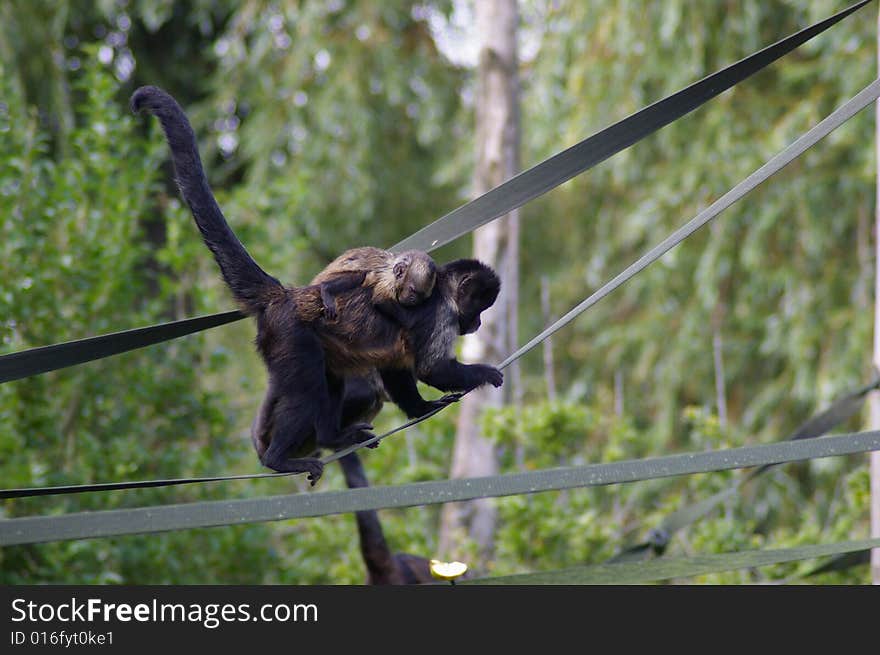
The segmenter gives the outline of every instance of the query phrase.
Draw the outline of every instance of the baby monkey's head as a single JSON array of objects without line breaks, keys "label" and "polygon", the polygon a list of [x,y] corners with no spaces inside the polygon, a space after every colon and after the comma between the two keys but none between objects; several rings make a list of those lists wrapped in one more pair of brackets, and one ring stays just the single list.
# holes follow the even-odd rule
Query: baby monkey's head
[{"label": "baby monkey's head", "polygon": [[396,256],[393,265],[393,273],[395,280],[395,287],[397,302],[404,306],[413,306],[419,304],[428,298],[433,290],[436,279],[436,265],[432,258],[425,252],[417,250],[410,250]]}]

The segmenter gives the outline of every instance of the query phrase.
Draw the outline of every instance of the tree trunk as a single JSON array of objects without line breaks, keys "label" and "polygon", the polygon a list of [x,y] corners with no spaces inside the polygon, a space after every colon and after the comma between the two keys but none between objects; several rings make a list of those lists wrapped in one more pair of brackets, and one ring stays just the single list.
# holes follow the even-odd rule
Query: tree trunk
[{"label": "tree trunk", "polygon": [[614,375],[614,411],[616,416],[623,417],[625,409],[625,405],[623,372],[621,368],[616,368]]},{"label": "tree trunk", "polygon": [[[477,31],[481,40],[478,66],[476,110],[476,159],[474,193],[479,196],[513,176],[518,170],[519,133],[517,56],[516,37],[518,14],[516,0],[481,0],[476,3]],[[463,360],[498,363],[512,350],[516,331],[511,329],[516,320],[518,253],[518,214],[514,212],[482,227],[474,232],[474,256],[497,270],[502,277],[502,291],[495,305],[483,314],[483,324],[478,333],[465,338]],[[492,475],[498,472],[497,455],[491,442],[481,435],[478,422],[480,412],[487,406],[498,406],[518,391],[516,368],[509,368],[503,389],[481,388],[466,396],[461,402],[451,473],[452,478]],[[476,543],[484,560],[492,554],[497,510],[490,499],[445,505],[441,516],[440,551],[445,557],[461,556],[464,539],[468,537]]]},{"label": "tree trunk", "polygon": [[[550,401],[555,401],[557,396],[556,391],[555,372],[553,354],[552,338],[549,337],[543,341],[543,355],[545,378],[547,390],[547,396]],[[545,326],[549,326],[551,322],[551,310],[549,280],[547,276],[541,276],[541,301],[543,321]]]},{"label": "tree trunk", "polygon": [[725,431],[727,427],[727,415],[726,388],[723,361],[723,343],[720,325],[716,325],[713,331],[713,354],[715,377],[716,403],[717,414],[720,427]]}]

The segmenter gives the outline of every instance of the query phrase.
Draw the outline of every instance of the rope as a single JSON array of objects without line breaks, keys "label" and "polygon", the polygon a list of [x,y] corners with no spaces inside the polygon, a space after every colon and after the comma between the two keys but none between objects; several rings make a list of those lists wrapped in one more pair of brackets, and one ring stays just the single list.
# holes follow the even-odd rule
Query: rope
[{"label": "rope", "polygon": [[[863,0],[830,17],[783,39],[675,93],[606,128],[566,150],[555,155],[459,208],[392,247],[394,251],[413,249],[432,250],[524,204],[641,140],[678,118],[694,110],[720,93],[752,75],[832,26],[870,1]],[[175,326],[186,321],[153,325],[123,332],[37,348],[0,356],[0,383],[84,363],[172,339],[244,318],[238,310],[187,320],[193,322],[185,329],[176,330]]]},{"label": "rope", "polygon": [[638,584],[678,578],[691,578],[695,576],[747,568],[753,568],[828,556],[838,556],[880,546],[880,538],[811,545],[782,549],[746,551],[678,558],[667,558],[642,562],[633,562],[576,567],[546,572],[464,580],[459,584],[545,585],[550,584]]},{"label": "rope", "polygon": [[880,450],[880,431],[875,431],[714,451],[679,454],[643,460],[634,460],[475,478],[423,482],[387,487],[380,486],[336,491],[205,502],[0,520],[0,546],[61,540],[102,537],[303,518],[390,508],[397,508],[605,485],[843,455]]}]

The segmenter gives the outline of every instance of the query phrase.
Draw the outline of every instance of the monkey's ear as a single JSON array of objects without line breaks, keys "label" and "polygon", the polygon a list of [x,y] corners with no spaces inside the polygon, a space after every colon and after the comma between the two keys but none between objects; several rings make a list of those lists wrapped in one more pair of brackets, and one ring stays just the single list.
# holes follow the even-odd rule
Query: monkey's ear
[{"label": "monkey's ear", "polygon": [[393,273],[395,277],[399,279],[403,276],[407,269],[406,262],[399,261],[394,264],[393,269]]},{"label": "monkey's ear", "polygon": [[458,291],[459,297],[465,297],[470,295],[475,291],[476,281],[472,275],[468,274],[462,277],[458,285]]}]

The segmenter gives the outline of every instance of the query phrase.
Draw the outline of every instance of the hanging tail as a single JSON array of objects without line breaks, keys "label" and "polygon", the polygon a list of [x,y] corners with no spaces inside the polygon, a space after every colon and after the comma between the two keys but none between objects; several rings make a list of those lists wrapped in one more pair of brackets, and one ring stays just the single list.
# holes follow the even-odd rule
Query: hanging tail
[{"label": "hanging tail", "polygon": [[134,113],[146,112],[155,115],[160,121],[171,151],[178,186],[184,199],[189,207],[206,244],[213,254],[220,268],[223,277],[238,302],[247,313],[254,313],[266,306],[272,292],[283,288],[279,281],[265,272],[253,259],[230,228],[217,203],[205,175],[193,130],[184,112],[172,96],[155,86],[144,86],[136,90],[131,97],[130,106]]}]

